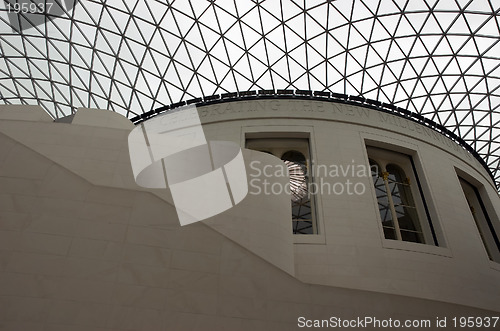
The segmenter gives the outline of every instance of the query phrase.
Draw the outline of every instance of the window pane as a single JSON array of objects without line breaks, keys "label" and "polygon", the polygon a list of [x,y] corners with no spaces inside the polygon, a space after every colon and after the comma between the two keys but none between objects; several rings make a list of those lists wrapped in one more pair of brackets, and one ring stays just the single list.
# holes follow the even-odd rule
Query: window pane
[{"label": "window pane", "polygon": [[306,198],[305,198],[298,201],[292,201],[292,219],[295,220],[310,220],[311,218],[311,210],[310,199]]},{"label": "window pane", "polygon": [[313,234],[314,232],[312,221],[311,202],[308,190],[308,181],[307,164],[305,156],[300,152],[292,150],[284,153],[281,158],[285,163],[287,165],[290,177],[290,188],[292,196],[291,198],[293,233],[296,234]]},{"label": "window pane", "polygon": [[296,234],[314,234],[314,231],[312,221],[295,221],[291,224],[293,225],[293,233]]},{"label": "window pane", "polygon": [[383,228],[385,239],[390,239],[395,240],[397,239],[396,235],[395,230],[394,228],[387,227],[383,227]]},{"label": "window pane", "polygon": [[416,243],[421,243],[423,242],[422,237],[422,233],[410,231],[401,230],[401,236],[403,241],[415,242]]},{"label": "window pane", "polygon": [[370,166],[372,173],[372,178],[373,180],[377,198],[378,206],[384,231],[384,235],[386,239],[396,239],[396,235],[392,218],[392,213],[389,204],[388,196],[386,190],[386,186],[382,176],[380,172],[380,166],[374,161],[370,159]]},{"label": "window pane", "polygon": [[424,243],[423,234],[418,219],[418,215],[411,191],[409,181],[401,168],[391,164],[387,166],[387,171],[389,174],[388,179],[391,195],[398,220],[402,240],[420,243]]}]

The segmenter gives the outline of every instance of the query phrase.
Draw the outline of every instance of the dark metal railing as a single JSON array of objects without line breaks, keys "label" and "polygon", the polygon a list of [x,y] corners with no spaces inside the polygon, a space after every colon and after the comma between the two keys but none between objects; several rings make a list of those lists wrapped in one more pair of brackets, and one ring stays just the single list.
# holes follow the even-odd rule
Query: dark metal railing
[{"label": "dark metal railing", "polygon": [[422,115],[388,103],[384,103],[377,100],[369,99],[359,96],[349,95],[324,91],[280,89],[276,90],[257,90],[225,93],[191,99],[175,103],[158,108],[136,116],[130,119],[134,124],[138,124],[156,115],[178,107],[195,104],[198,106],[235,101],[258,99],[302,99],[326,101],[353,105],[365,107],[392,114],[412,121],[430,128],[442,134],[455,142],[466,150],[477,159],[480,164],[485,168],[495,184],[495,179],[491,171],[486,163],[476,150],[475,150],[460,137],[442,125],[422,116]]}]

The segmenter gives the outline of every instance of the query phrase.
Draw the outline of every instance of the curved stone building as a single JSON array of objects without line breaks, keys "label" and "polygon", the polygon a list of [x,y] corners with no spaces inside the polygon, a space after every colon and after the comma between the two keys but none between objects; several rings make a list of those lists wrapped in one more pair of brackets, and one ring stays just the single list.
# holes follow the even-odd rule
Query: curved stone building
[{"label": "curved stone building", "polygon": [[[230,141],[242,147],[249,192],[241,202],[218,215],[181,227],[170,189],[146,189],[135,184],[127,138],[135,125],[123,116],[105,110],[79,109],[74,116],[54,121],[39,107],[3,106],[0,110],[1,163],[0,284],[3,327],[7,330],[257,330],[285,330],[314,326],[389,327],[392,323],[451,328],[463,317],[476,316],[483,322],[500,312],[500,260],[498,244],[500,201],[489,171],[465,148],[426,122],[388,109],[355,102],[307,97],[241,97],[200,103],[196,108],[207,140]],[[144,124],[164,114],[160,113],[145,120]]]}]

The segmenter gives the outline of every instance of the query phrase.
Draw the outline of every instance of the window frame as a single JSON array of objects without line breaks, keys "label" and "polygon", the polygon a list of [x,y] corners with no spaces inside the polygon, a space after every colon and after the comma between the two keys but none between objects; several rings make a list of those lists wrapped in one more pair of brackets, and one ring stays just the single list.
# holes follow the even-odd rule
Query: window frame
[{"label": "window frame", "polygon": [[[418,222],[424,239],[423,243],[401,240],[401,233],[397,233],[399,226],[393,221],[397,239],[386,239],[378,206],[378,199],[373,181],[372,186],[374,194],[374,198],[377,206],[377,219],[380,226],[381,236],[384,242],[398,242],[406,244],[415,244],[420,246],[441,247],[440,242],[437,237],[434,225],[428,208],[423,190],[419,179],[419,175],[414,162],[412,155],[386,146],[375,146],[365,141],[367,159],[375,161],[385,172],[387,166],[392,164],[397,166],[403,170],[410,182],[409,186],[415,206],[416,212],[418,216]],[[390,208],[394,218],[394,205],[391,198],[389,200]]]},{"label": "window frame", "polygon": [[[468,205],[473,207],[479,214],[479,218],[475,215],[473,211],[469,209],[471,213],[470,215],[476,229],[486,256],[488,258],[489,262],[497,266],[500,266],[500,231],[497,225],[495,228],[495,223],[499,223],[498,214],[487,206],[491,203],[487,194],[484,194],[484,185],[459,169],[455,168],[459,186],[463,193],[463,197]],[[470,194],[475,201],[470,202]]]},{"label": "window frame", "polygon": [[[316,144],[314,132],[314,127],[303,125],[299,126],[289,125],[253,125],[251,126],[242,126],[241,131],[241,146],[246,146],[246,139],[267,138],[299,138],[308,139],[309,143],[309,154],[313,159],[316,154]],[[319,193],[314,195],[315,213],[317,230],[317,234],[313,234],[291,235],[295,244],[326,244],[324,217],[322,205],[323,204],[321,194]],[[311,167],[310,179],[314,182],[316,179],[316,175],[314,172],[314,167]]]},{"label": "window frame", "polygon": [[[252,138],[246,137],[245,144],[245,148],[259,151],[269,153],[283,161],[283,157],[286,153],[294,151],[303,155],[305,159],[307,172],[306,179],[309,184],[315,181],[312,173],[310,143],[308,138],[286,137],[282,137],[262,138],[264,137]],[[311,222],[312,233],[297,233],[293,232],[293,234],[298,236],[307,235],[317,235],[318,231],[316,205],[314,195],[311,195],[308,191],[308,200],[310,212],[310,219],[302,220],[305,222]],[[294,222],[302,222],[301,220],[293,218],[293,209],[295,205],[292,198],[292,230],[295,231],[297,224]]]}]

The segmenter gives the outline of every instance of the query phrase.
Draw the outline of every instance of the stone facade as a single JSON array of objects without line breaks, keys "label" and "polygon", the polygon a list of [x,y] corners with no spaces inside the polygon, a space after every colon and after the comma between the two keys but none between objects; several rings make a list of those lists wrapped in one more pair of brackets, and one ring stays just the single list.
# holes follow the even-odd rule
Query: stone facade
[{"label": "stone facade", "polygon": [[[304,134],[308,136],[314,163],[332,165],[367,164],[366,143],[413,154],[439,241],[439,247],[383,239],[371,177],[343,176],[361,182],[367,190],[362,194],[317,194],[316,201],[319,234],[308,236],[291,235],[289,198],[285,193],[268,196],[250,194],[236,207],[205,221],[180,227],[168,190],[150,190],[138,187],[133,178],[126,138],[134,125],[113,112],[80,109],[70,123],[53,122],[41,109],[9,106],[0,107],[0,286],[0,330],[290,330],[298,327],[299,318],[324,320],[333,317],[353,319],[371,316],[379,319],[430,320],[435,327],[436,318],[452,317],[495,316],[500,312],[500,265],[488,259],[460,187],[457,172],[469,174],[478,186],[497,229],[500,204],[496,190],[486,172],[474,158],[443,136],[418,124],[366,108],[317,101],[269,100],[225,103],[198,107],[207,139],[234,141],[243,147],[248,136]],[[245,161],[280,166],[281,160],[263,153],[245,150]],[[287,178],[273,178],[276,183],[286,183]]]}]

